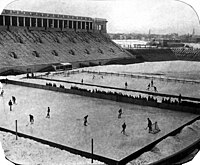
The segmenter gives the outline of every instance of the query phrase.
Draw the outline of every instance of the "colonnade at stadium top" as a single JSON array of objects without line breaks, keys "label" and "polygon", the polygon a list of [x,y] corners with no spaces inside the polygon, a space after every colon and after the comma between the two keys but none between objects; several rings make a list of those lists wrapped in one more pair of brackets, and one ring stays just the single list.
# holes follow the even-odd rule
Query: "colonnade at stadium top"
[{"label": "colonnade at stadium top", "polygon": [[54,28],[63,30],[68,29],[73,29],[77,31],[85,31],[98,32],[105,33],[107,32],[106,27],[107,19],[77,16],[66,15],[56,14],[47,13],[31,12],[26,11],[10,10],[5,10],[5,8],[0,16],[0,26],[8,26],[25,27],[46,28],[50,28],[54,29]]}]

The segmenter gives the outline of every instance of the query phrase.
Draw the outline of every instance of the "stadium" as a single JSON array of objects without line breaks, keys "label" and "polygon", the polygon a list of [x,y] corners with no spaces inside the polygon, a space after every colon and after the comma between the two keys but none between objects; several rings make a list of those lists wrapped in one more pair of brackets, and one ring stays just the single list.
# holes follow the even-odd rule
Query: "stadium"
[{"label": "stadium", "polygon": [[[199,52],[184,52],[177,49],[153,49],[125,50],[112,41],[107,34],[107,20],[103,18],[96,18],[79,16],[4,9],[0,16],[0,58],[1,94],[0,98],[1,104],[0,137],[6,160],[13,164],[25,165],[30,164],[107,164],[111,165],[138,164],[183,164],[191,160],[199,150],[200,111],[199,80]],[[151,126],[147,125],[148,117],[152,122]]]}]

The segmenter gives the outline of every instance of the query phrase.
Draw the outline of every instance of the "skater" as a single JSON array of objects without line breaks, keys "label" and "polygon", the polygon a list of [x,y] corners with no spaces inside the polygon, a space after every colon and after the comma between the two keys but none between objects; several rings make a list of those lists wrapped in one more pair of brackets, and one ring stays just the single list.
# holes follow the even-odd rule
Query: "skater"
[{"label": "skater", "polygon": [[34,116],[30,114],[29,115],[30,119],[30,123],[33,124],[34,122]]},{"label": "skater", "polygon": [[16,104],[16,100],[15,96],[12,96],[13,105],[14,104]]},{"label": "skater", "polygon": [[125,82],[125,89],[127,89],[128,84],[129,83]]},{"label": "skater", "polygon": [[154,86],[154,92],[158,92],[156,86]]},{"label": "skater", "polygon": [[121,133],[125,134],[125,132],[126,126],[125,121],[122,126],[122,130]]},{"label": "skater", "polygon": [[10,107],[10,111],[12,111],[12,102],[11,99],[8,103],[8,104]]},{"label": "skater", "polygon": [[84,118],[84,126],[87,126],[87,120],[88,116],[87,114]]},{"label": "skater", "polygon": [[50,118],[50,108],[49,106],[47,110],[47,114],[46,118]]},{"label": "skater", "polygon": [[81,81],[82,85],[83,83],[83,78]]},{"label": "skater", "polygon": [[95,76],[94,74],[92,79],[96,78],[95,77]]},{"label": "skater", "polygon": [[3,88],[0,95],[3,97],[4,92]]},{"label": "skater", "polygon": [[151,81],[151,86],[152,88],[154,83],[153,82],[153,78]]},{"label": "skater", "polygon": [[119,118],[121,118],[122,113],[122,109],[120,108],[118,112],[119,112],[118,117]]},{"label": "skater", "polygon": [[148,123],[147,128],[149,128],[149,134],[152,130],[152,123],[150,119],[148,118],[147,117]]},{"label": "skater", "polygon": [[181,97],[182,97],[180,93],[178,99],[179,105],[181,102]]},{"label": "skater", "polygon": [[147,90],[151,89],[150,88],[150,82],[147,87]]}]

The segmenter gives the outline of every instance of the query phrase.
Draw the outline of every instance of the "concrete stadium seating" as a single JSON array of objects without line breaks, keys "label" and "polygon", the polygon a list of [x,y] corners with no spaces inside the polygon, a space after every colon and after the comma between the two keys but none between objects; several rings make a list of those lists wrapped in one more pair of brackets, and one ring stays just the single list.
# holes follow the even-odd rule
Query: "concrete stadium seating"
[{"label": "concrete stadium seating", "polygon": [[111,60],[115,59],[133,58],[134,56],[129,53],[125,51],[114,43],[108,36],[104,34],[87,32],[63,31],[51,31],[39,30],[35,29],[33,30],[29,30],[25,28],[10,28],[9,30],[5,29],[0,29],[0,73],[11,70],[15,69],[22,72],[26,72],[28,68],[35,72],[40,70],[52,64],[64,62],[72,63],[73,67],[79,67],[81,63],[89,65],[92,62],[99,64],[104,64]]}]

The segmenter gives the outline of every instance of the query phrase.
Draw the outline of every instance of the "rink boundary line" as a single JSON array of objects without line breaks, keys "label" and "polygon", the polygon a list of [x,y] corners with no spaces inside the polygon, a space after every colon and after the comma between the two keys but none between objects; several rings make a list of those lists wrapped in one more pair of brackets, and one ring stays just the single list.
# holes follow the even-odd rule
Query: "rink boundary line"
[{"label": "rink boundary line", "polygon": [[[57,148],[61,150],[64,150],[73,154],[78,155],[84,157],[88,159],[92,159],[97,160],[103,163],[105,163],[109,165],[118,165],[118,161],[113,159],[102,156],[95,154],[90,153],[85,151],[80,150],[70,147],[57,143],[43,139],[29,135],[23,133],[17,132],[18,137],[22,137],[28,139],[30,139],[34,141],[38,142],[42,144],[48,145],[48,146]],[[16,135],[16,132],[12,130],[6,128],[0,127],[0,131],[10,133]]]}]

